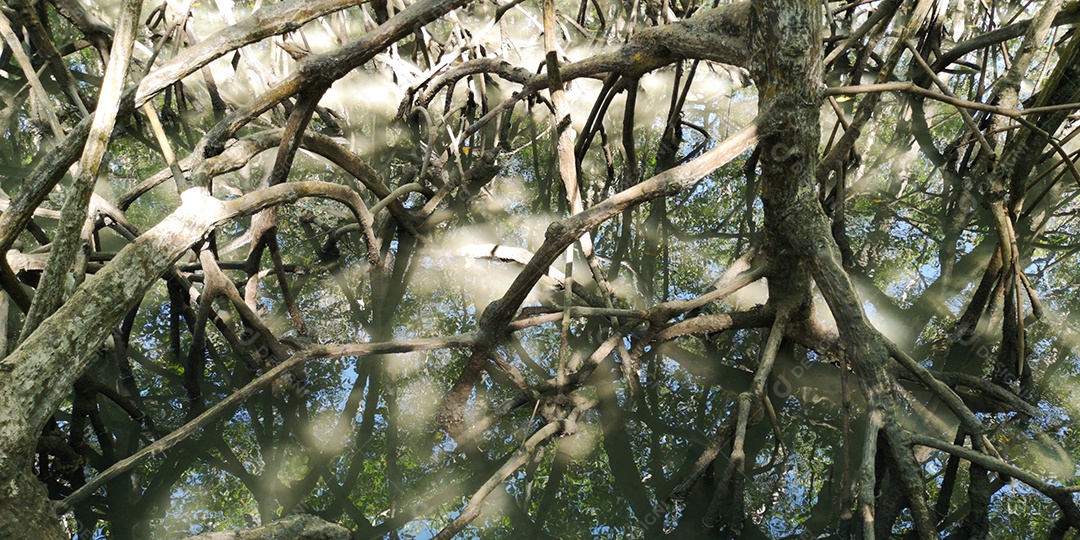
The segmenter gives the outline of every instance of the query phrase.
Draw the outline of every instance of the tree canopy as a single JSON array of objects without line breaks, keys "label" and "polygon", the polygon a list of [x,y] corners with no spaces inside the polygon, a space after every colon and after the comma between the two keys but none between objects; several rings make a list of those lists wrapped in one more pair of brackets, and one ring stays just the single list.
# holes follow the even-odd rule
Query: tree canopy
[{"label": "tree canopy", "polygon": [[196,0],[162,1],[5,0],[0,9],[0,330],[0,538],[173,538],[246,529],[246,538],[658,537],[699,538],[1067,538],[1080,532],[1078,433],[1079,216],[1080,6],[1075,1],[755,0],[733,2],[569,0]]}]

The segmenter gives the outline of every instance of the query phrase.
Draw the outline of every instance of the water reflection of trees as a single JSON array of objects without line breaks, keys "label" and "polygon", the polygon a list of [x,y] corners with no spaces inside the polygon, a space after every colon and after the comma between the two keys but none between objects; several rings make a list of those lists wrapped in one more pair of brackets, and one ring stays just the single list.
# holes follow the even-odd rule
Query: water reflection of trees
[{"label": "water reflection of trees", "polygon": [[[344,525],[354,536],[719,537],[1064,536],[1080,524],[1073,488],[1075,226],[1077,63],[1076,8],[1059,2],[954,5],[770,1],[704,6],[688,3],[526,3],[287,1],[99,5],[11,0],[0,16],[3,140],[0,178],[9,197],[0,216],[1,282],[10,354],[2,364],[0,534],[141,538],[249,528],[297,513]],[[43,483],[62,515],[59,526],[36,487]]]}]

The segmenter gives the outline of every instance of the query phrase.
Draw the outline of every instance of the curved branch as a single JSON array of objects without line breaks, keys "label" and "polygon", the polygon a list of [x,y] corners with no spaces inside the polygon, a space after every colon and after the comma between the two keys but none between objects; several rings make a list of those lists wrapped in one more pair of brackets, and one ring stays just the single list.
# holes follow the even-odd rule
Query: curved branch
[{"label": "curved branch", "polygon": [[203,155],[208,157],[218,154],[223,150],[225,142],[250,121],[285,100],[309,88],[327,87],[396,42],[409,35],[418,27],[438,19],[452,10],[465,5],[470,0],[419,0],[394,16],[374,30],[336,51],[306,57],[299,65],[294,73],[244,106],[239,107],[205,134],[199,146],[203,148]]},{"label": "curved branch", "polygon": [[310,21],[322,16],[362,3],[356,0],[288,0],[268,5],[254,12],[248,17],[234,25],[230,25],[197,44],[186,49],[160,67],[152,71],[140,82],[135,96],[136,104],[140,106],[159,92],[233,50],[269,37],[293,31]]},{"label": "curved branch", "polygon": [[122,250],[103,268],[76,290],[68,300],[0,364],[0,418],[11,419],[0,423],[0,456],[20,456],[29,460],[34,453],[28,452],[41,428],[66,394],[72,382],[83,372],[110,331],[139,300],[152,284],[193,245],[203,240],[215,226],[232,219],[253,214],[263,209],[307,197],[321,197],[336,200],[348,206],[358,220],[362,220],[366,210],[358,194],[345,186],[323,182],[301,182],[270,187],[227,202],[217,200],[197,190],[190,190],[182,194],[183,205]]},{"label": "curved branch", "polygon": [[452,430],[461,422],[465,405],[487,356],[487,350],[498,342],[508,323],[539,279],[548,272],[549,267],[564,250],[586,232],[626,210],[649,200],[674,194],[694,185],[717,168],[730,161],[752,146],[757,140],[756,124],[751,124],[721,143],[717,147],[691,162],[668,170],[619,193],[584,211],[560,222],[552,223],[547,229],[544,242],[502,297],[488,305],[481,317],[478,344],[445,400],[439,414],[439,422]]},{"label": "curved branch", "polygon": [[[619,73],[632,80],[644,74],[682,59],[706,60],[745,67],[752,56],[745,27],[751,2],[740,2],[702,11],[689,18],[667,25],[651,27],[636,33],[627,44],[615,50],[595,55],[581,61],[560,67],[560,78],[565,83],[582,77],[598,77],[610,73]],[[469,127],[464,136],[470,136],[519,101],[549,87],[550,81],[546,72],[532,76],[519,92],[492,109]]]},{"label": "curved branch", "polygon": [[446,540],[453,537],[475,519],[480,513],[481,506],[488,495],[516,470],[527,462],[539,447],[551,437],[564,431],[568,421],[560,420],[546,425],[535,433],[479,488],[456,518],[435,536],[435,540]]},{"label": "curved branch", "polygon": [[910,434],[910,440],[911,444],[942,450],[985,468],[1006,476],[1017,479],[1043,494],[1058,504],[1071,526],[1075,528],[1080,528],[1080,509],[1073,498],[1073,494],[1080,492],[1080,486],[1061,486],[1048,483],[1031,472],[1009,464],[997,458],[992,457],[972,449],[945,442],[935,438],[919,434]]}]

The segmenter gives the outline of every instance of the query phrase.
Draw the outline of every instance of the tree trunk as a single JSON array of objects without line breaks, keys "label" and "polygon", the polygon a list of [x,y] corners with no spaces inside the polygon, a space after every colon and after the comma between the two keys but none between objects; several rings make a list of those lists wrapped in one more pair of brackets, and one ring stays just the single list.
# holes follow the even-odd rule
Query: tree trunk
[{"label": "tree trunk", "polygon": [[303,182],[276,186],[224,203],[195,188],[182,194],[183,204],[174,212],[121,251],[100,271],[78,288],[67,301],[0,364],[0,517],[17,516],[22,518],[0,520],[0,538],[56,538],[65,537],[49,507],[45,492],[30,473],[37,437],[45,423],[69,392],[72,385],[95,357],[106,337],[158,278],[190,248],[208,235],[213,227],[227,220],[278,204],[312,196],[323,196],[344,202],[358,214],[359,197],[354,191],[341,185],[318,182]]}]

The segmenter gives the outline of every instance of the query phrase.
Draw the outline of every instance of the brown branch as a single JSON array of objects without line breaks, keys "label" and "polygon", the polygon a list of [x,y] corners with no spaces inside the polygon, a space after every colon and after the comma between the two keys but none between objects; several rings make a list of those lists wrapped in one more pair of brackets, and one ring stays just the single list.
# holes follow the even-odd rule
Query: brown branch
[{"label": "brown branch", "polygon": [[1080,509],[1077,506],[1072,494],[1080,492],[1080,485],[1064,486],[1051,484],[1031,472],[1012,465],[998,458],[990,456],[976,450],[945,442],[929,436],[914,433],[909,436],[911,444],[937,449],[959,457],[984,468],[1021,481],[1051,499],[1059,506],[1072,527],[1080,527]]},{"label": "brown branch", "polygon": [[630,208],[649,200],[674,194],[694,185],[717,168],[732,160],[756,142],[756,126],[751,124],[692,162],[668,170],[611,197],[573,217],[551,224],[547,229],[544,242],[502,297],[492,303],[485,309],[480,321],[478,345],[445,400],[439,415],[439,422],[444,426],[452,428],[461,422],[465,405],[487,356],[486,350],[498,342],[507,325],[538,280],[548,272],[548,268],[565,249],[587,231]]},{"label": "brown branch", "polygon": [[901,350],[889,340],[886,345],[890,354],[906,369],[915,375],[921,383],[930,390],[949,407],[960,420],[966,430],[970,433],[980,435],[986,432],[986,428],[952,389],[937,379],[925,368]]},{"label": "brown branch", "polygon": [[757,250],[751,250],[732,265],[725,273],[713,291],[689,300],[676,300],[658,304],[650,309],[650,318],[657,321],[664,321],[676,315],[697,309],[721,300],[763,277],[767,271],[767,264],[750,264]]},{"label": "brown branch", "polygon": [[215,59],[246,45],[277,35],[292,31],[306,23],[319,17],[358,4],[358,0],[288,0],[263,7],[244,19],[219,31],[196,45],[189,47],[161,67],[152,71],[140,82],[136,95],[136,104],[140,105],[167,87],[200,69]]},{"label": "brown branch", "polygon": [[854,95],[870,93],[899,92],[904,92],[929,98],[959,107],[987,112],[1015,119],[1028,115],[1080,108],[1080,103],[1073,103],[1021,109],[1006,107],[1001,107],[947,96],[918,86],[912,82],[893,82],[885,83],[836,87],[831,87],[825,90],[825,96],[848,95]]},{"label": "brown branch", "polygon": [[[226,28],[196,46],[190,47],[142,80],[137,97],[135,88],[126,91],[119,105],[117,119],[124,118],[158,92],[230,51],[268,36],[292,30],[295,25],[353,4],[356,0],[294,0],[268,6],[237,25]],[[31,219],[31,215],[72,164],[79,158],[90,131],[92,117],[87,117],[71,130],[62,143],[51,149],[29,175],[23,181],[19,191],[12,199],[11,210],[0,216],[0,252],[7,251]],[[89,36],[107,36],[110,42],[113,31],[101,23],[73,0],[53,0],[59,11],[76,23]],[[6,287],[13,294],[22,301],[24,293]]]},{"label": "brown branch", "polygon": [[875,523],[875,509],[874,505],[876,486],[875,463],[877,452],[877,443],[883,419],[879,411],[871,411],[866,431],[865,440],[859,473],[858,512],[865,540],[874,540]]},{"label": "brown branch", "polygon": [[714,334],[731,329],[756,328],[767,326],[772,323],[773,318],[768,308],[760,308],[742,312],[711,314],[689,318],[671,325],[652,335],[652,342],[662,342],[671,340],[681,336],[699,334]]},{"label": "brown branch", "polygon": [[[749,60],[751,48],[747,42],[748,38],[744,30],[751,2],[740,2],[702,11],[692,17],[673,24],[653,27],[635,33],[627,44],[616,50],[595,55],[578,62],[567,64],[559,73],[563,83],[586,77],[598,77],[610,73],[619,73],[632,79],[682,59],[709,60],[743,67]],[[469,127],[465,136],[471,135],[521,100],[549,87],[551,81],[546,74],[537,74],[521,90],[489,111]]]},{"label": "brown branch", "polygon": [[[1024,35],[1027,31],[1029,26],[1035,21],[1032,17],[979,35],[967,41],[959,43],[936,59],[932,67],[935,72],[939,72],[945,69],[970,52],[989,47]],[[1080,20],[1080,10],[1075,9],[1075,3],[1072,9],[1057,14],[1053,19],[1052,26],[1060,26],[1074,23]]]},{"label": "brown branch", "polygon": [[39,104],[45,114],[54,138],[61,139],[64,135],[64,131],[56,115],[52,102],[44,88],[29,57],[26,53],[21,42],[11,26],[10,20],[0,11],[0,35],[7,44],[29,84],[34,98]]},{"label": "brown branch", "polygon": [[336,51],[310,56],[301,61],[294,73],[248,103],[236,109],[204,135],[199,145],[206,157],[216,155],[222,151],[227,140],[253,119],[285,100],[313,87],[326,87],[368,61],[392,44],[411,34],[417,27],[438,19],[452,10],[467,4],[470,0],[419,0],[395,15],[377,28]]},{"label": "brown branch", "polygon": [[462,530],[480,514],[481,506],[488,495],[515,471],[527,462],[540,446],[550,438],[562,432],[567,426],[567,421],[559,420],[547,424],[531,436],[524,445],[508,458],[504,463],[473,495],[466,506],[451,523],[446,526],[435,536],[435,540],[448,540]]},{"label": "brown branch", "polygon": [[118,462],[64,499],[56,504],[57,512],[61,514],[89,496],[111,480],[126,472],[146,458],[161,454],[205,427],[271,384],[277,379],[311,360],[338,357],[360,357],[427,350],[468,347],[476,341],[471,333],[443,338],[420,339],[394,342],[338,345],[319,345],[297,353],[249,383],[183,426],[136,453]]},{"label": "brown branch", "polygon": [[[20,335],[20,340],[25,338],[62,303],[65,283],[85,234],[89,203],[98,179],[98,173],[120,111],[120,103],[138,27],[137,22],[142,4],[142,0],[126,0],[121,7],[119,25],[93,117],[85,149],[80,161],[78,177],[66,197],[61,212],[61,216],[53,241],[53,247]],[[82,272],[76,274],[76,280],[82,280]]]}]

